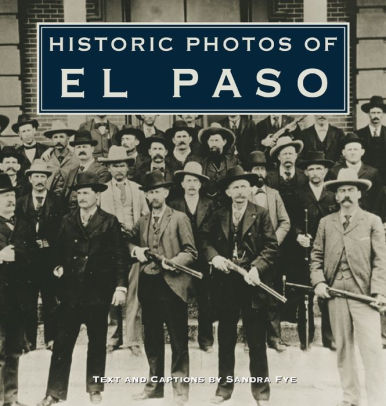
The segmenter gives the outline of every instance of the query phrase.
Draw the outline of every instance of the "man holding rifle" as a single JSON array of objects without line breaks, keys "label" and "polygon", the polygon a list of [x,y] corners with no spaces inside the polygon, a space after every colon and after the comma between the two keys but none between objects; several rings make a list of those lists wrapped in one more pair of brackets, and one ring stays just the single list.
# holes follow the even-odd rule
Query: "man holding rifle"
[{"label": "man holding rifle", "polygon": [[372,406],[385,405],[384,375],[379,313],[367,304],[343,297],[330,297],[328,286],[353,293],[375,297],[375,305],[384,303],[386,291],[386,249],[384,231],[380,218],[361,209],[358,203],[362,193],[371,187],[371,181],[359,178],[354,170],[343,168],[339,173],[337,179],[325,183],[326,188],[334,191],[340,210],[321,219],[311,255],[311,282],[318,297],[328,299],[331,325],[337,348],[338,366],[343,392],[342,406],[360,405],[360,382],[356,366],[354,346],[354,331],[358,343],[364,368],[368,404]]},{"label": "man holding rifle", "polygon": [[[187,215],[168,207],[165,202],[172,183],[165,181],[162,171],[156,170],[145,175],[142,189],[145,193],[152,212],[142,217],[129,233],[131,241],[130,248],[130,253],[142,263],[139,278],[138,297],[142,307],[142,319],[144,327],[144,344],[150,370],[149,379],[145,386],[144,391],[135,396],[135,400],[143,400],[151,398],[162,398],[164,394],[164,357],[165,353],[163,324],[167,325],[171,343],[172,353],[171,373],[175,404],[179,406],[188,401],[189,384],[182,379],[189,376],[188,329],[188,310],[187,305],[189,290],[191,286],[191,275],[181,271],[177,268],[185,268],[196,260],[197,256],[191,224]],[[153,260],[157,258],[165,258],[161,261]]]},{"label": "man holding rifle", "polygon": [[[267,210],[248,201],[251,193],[251,186],[257,183],[257,175],[244,172],[240,165],[228,170],[226,177],[220,184],[233,202],[215,211],[205,226],[205,240],[202,245],[207,259],[213,266],[217,290],[214,292],[219,320],[218,330],[219,350],[219,373],[220,381],[211,403],[219,404],[230,399],[235,384],[228,378],[234,376],[235,357],[234,353],[237,337],[237,324],[241,313],[249,347],[251,377],[262,377],[262,382],[252,382],[252,394],[258,406],[266,405],[269,399],[270,391],[269,384],[263,380],[268,374],[266,347],[267,308],[268,300],[267,294],[257,286],[261,280],[272,285],[272,266],[279,246]],[[230,260],[246,270],[244,278],[236,272],[231,271]]]}]

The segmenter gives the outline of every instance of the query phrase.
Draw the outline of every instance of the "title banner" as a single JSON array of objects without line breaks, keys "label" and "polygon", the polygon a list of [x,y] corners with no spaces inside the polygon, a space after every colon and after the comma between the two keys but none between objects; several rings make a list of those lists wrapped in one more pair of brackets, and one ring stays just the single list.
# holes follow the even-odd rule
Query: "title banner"
[{"label": "title banner", "polygon": [[38,31],[38,113],[43,114],[63,113],[76,114],[98,113],[113,114],[154,113],[175,114],[192,112],[209,114],[236,113],[285,113],[290,114],[313,113],[347,114],[349,87],[348,24],[259,24],[255,23],[235,24],[138,24],[134,23],[104,24],[56,24],[40,23]]}]

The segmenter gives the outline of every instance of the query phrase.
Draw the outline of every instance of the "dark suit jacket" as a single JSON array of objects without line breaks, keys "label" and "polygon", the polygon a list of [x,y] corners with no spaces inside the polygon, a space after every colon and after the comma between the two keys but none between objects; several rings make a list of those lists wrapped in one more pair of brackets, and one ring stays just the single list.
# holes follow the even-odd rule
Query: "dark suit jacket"
[{"label": "dark suit jacket", "polygon": [[[188,266],[192,264],[197,258],[197,254],[191,225],[188,217],[183,213],[167,206],[161,220],[160,229],[160,241],[158,253],[178,264]],[[166,282],[177,296],[179,296],[183,301],[187,302],[190,294],[191,284],[191,276],[183,272],[179,273],[172,271],[161,270],[161,273]],[[151,225],[151,213],[141,217],[133,229],[130,233],[130,253],[135,246],[145,247],[149,247],[149,228]],[[141,264],[141,271],[143,268],[143,264]]]},{"label": "dark suit jacket", "polygon": [[129,256],[127,248],[124,243],[119,223],[116,217],[105,212],[99,207],[87,226],[83,227],[80,217],[80,208],[64,216],[59,232],[56,253],[57,265],[62,265],[64,269],[64,275],[59,279],[62,302],[73,307],[81,303],[93,305],[109,305],[114,291],[117,286],[127,287],[128,260]]},{"label": "dark suit jacket", "polygon": [[326,137],[323,143],[320,140],[315,129],[315,125],[313,125],[300,132],[299,136],[298,138],[304,143],[304,147],[302,153],[303,158],[309,151],[324,151],[325,153],[326,159],[336,162],[338,161],[341,155],[342,147],[342,142],[345,135],[343,131],[335,126],[329,125]]},{"label": "dark suit jacket", "polygon": [[[360,201],[362,208],[373,213],[378,214],[378,210],[379,200],[381,198],[382,188],[382,180],[378,170],[372,166],[362,163],[361,167],[358,173],[358,177],[362,179],[366,179],[371,181],[372,185],[371,189],[367,192],[362,192],[362,197]],[[348,167],[345,164],[336,164],[330,171],[332,179],[336,179],[340,169]]]},{"label": "dark suit jacket", "polygon": [[[24,176],[25,170],[30,169],[31,163],[27,157],[25,150],[24,145],[20,145],[15,148],[22,158],[20,171]],[[33,159],[37,159],[41,157],[44,152],[49,148],[45,145],[37,142],[36,145],[36,149],[35,158]]]},{"label": "dark suit jacket", "polygon": [[[272,267],[278,251],[278,243],[270,219],[269,212],[265,209],[250,202],[249,201],[242,222],[242,245],[241,249],[246,251],[246,256],[251,259],[250,267],[255,266],[258,270],[262,281],[272,285],[273,273]],[[230,230],[231,232],[232,210],[230,204],[215,211],[205,224],[203,246],[205,257],[209,263],[217,254],[232,260],[232,252]],[[242,280],[242,276],[234,273],[226,274],[224,272],[214,269],[214,278],[218,281],[215,284],[219,292],[215,292],[215,296],[225,297],[229,295],[229,303],[231,303],[235,293],[235,287],[234,283],[247,283]],[[248,289],[252,294],[261,299],[267,297],[257,288]],[[221,303],[220,306],[226,306],[226,303]]]}]

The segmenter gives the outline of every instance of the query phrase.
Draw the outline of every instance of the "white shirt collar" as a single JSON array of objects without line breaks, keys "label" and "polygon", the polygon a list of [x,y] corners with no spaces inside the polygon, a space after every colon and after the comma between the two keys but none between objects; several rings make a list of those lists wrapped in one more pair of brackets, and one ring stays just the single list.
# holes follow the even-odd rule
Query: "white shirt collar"
[{"label": "white shirt collar", "polygon": [[236,128],[239,128],[240,124],[240,116],[237,120],[233,120],[229,119],[229,125],[231,129],[235,124]]},{"label": "white shirt collar", "polygon": [[[342,224],[346,222],[346,214],[344,214],[340,209],[339,213],[340,219]],[[352,213],[349,215],[351,216],[349,220],[351,223],[356,214],[358,210],[357,209]]]},{"label": "white shirt collar", "polygon": [[347,168],[351,168],[355,170],[358,173],[361,167],[362,163],[362,161],[357,162],[359,163],[353,164],[352,164],[347,161],[346,160],[346,164]]},{"label": "white shirt collar", "polygon": [[322,182],[321,185],[317,186],[310,182],[309,183],[310,189],[311,189],[314,195],[319,202],[321,195],[323,191],[324,185]]},{"label": "white shirt collar", "polygon": [[186,151],[182,152],[174,148],[173,154],[175,158],[179,161],[183,163],[187,160],[186,159],[191,152],[191,148],[189,147]]},{"label": "white shirt collar", "polygon": [[85,217],[85,213],[83,209],[81,207],[80,210],[80,215],[82,223],[87,220],[89,222],[92,217],[93,217],[96,212],[98,208],[98,206],[95,206],[94,208],[87,213],[87,217]]},{"label": "white shirt collar", "polygon": [[[280,128],[282,124],[282,117],[278,117],[277,121],[279,126]],[[271,125],[273,126],[275,123],[274,117],[272,116],[270,116]]]},{"label": "white shirt collar", "polygon": [[241,215],[240,217],[241,219],[244,214],[246,210],[248,204],[248,200],[241,209],[236,209],[232,203],[232,213],[236,212],[235,211],[240,213]]},{"label": "white shirt collar", "polygon": [[378,132],[377,133],[377,136],[380,136],[381,128],[383,126],[379,126],[378,128],[375,127],[371,124],[369,124],[370,131],[372,138],[374,135],[374,131]]},{"label": "white shirt collar", "polygon": [[279,168],[279,174],[284,178],[286,177],[285,172],[289,172],[291,173],[291,177],[292,179],[295,175],[295,166],[291,167],[291,169],[287,169],[280,165]]},{"label": "white shirt collar", "polygon": [[165,204],[161,212],[156,215],[154,213],[154,211],[151,211],[151,216],[154,222],[154,217],[156,216],[159,217],[159,221],[162,218],[165,212],[167,206]]},{"label": "white shirt collar", "polygon": [[87,171],[88,169],[94,161],[94,159],[92,159],[84,165],[81,163],[80,162],[80,166],[84,166],[84,170],[82,171]]}]

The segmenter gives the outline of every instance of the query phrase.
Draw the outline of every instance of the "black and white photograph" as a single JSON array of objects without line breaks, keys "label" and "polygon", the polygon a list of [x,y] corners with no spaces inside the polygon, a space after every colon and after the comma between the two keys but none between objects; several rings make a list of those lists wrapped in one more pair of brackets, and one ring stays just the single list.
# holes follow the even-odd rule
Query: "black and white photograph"
[{"label": "black and white photograph", "polygon": [[[0,0],[0,406],[102,405],[175,406],[237,405],[278,406],[386,406],[386,0]],[[97,24],[106,23],[249,23],[302,24],[348,23],[348,114],[288,114],[202,113],[206,108],[179,114],[158,113],[146,114],[107,113],[39,114],[39,75],[55,75],[49,70],[39,71],[39,23]],[[161,90],[143,85],[149,101]],[[157,76],[157,65],[148,67]]]}]

